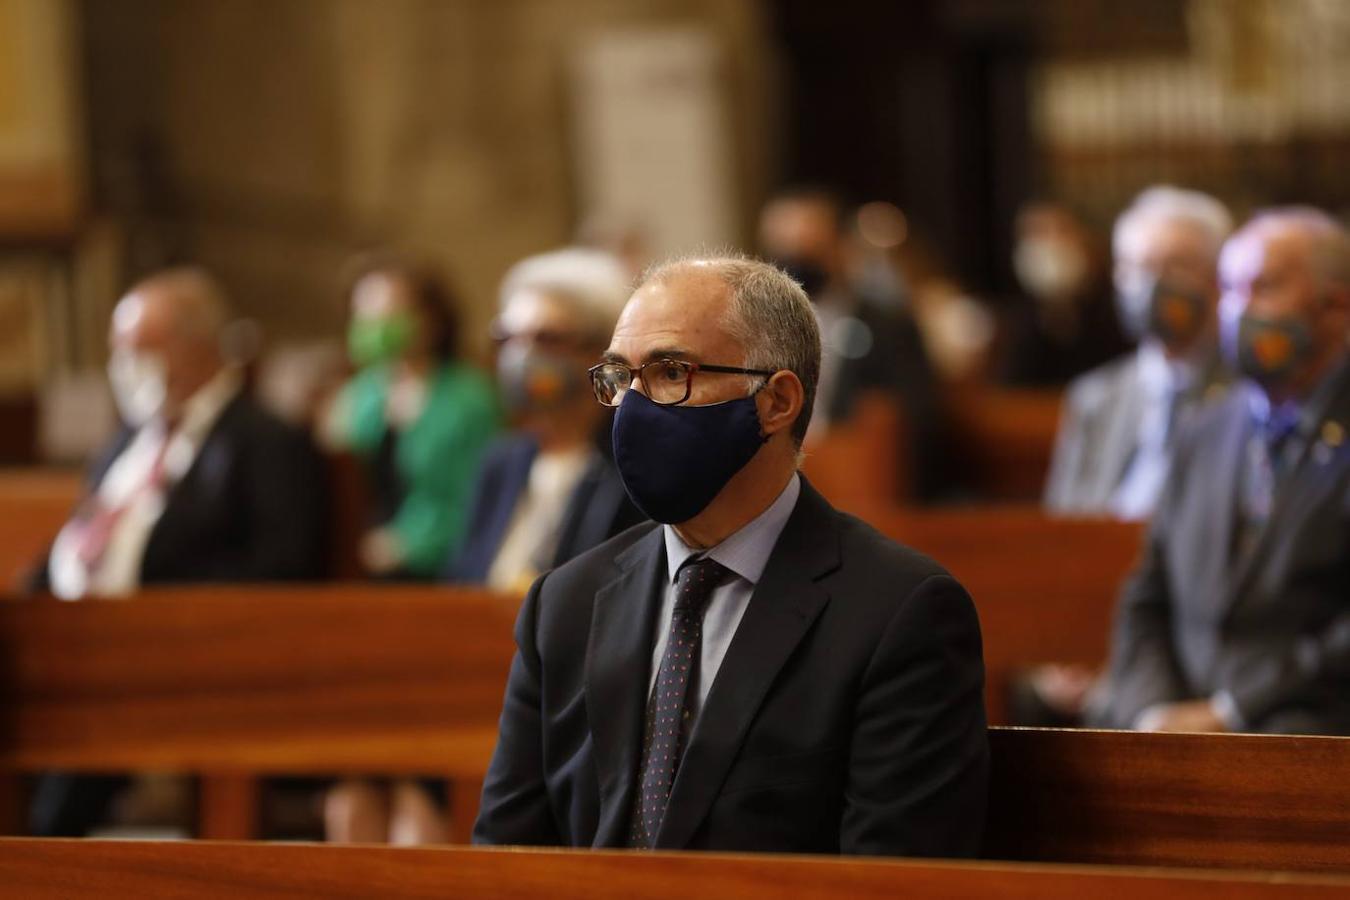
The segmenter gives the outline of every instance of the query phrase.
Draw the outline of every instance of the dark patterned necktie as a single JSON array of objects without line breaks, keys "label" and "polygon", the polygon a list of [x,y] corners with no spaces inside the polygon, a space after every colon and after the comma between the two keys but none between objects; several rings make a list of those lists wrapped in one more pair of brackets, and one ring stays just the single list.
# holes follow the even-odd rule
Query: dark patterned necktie
[{"label": "dark patterned necktie", "polygon": [[682,752],[690,706],[690,686],[700,661],[703,616],[712,593],[728,570],[715,561],[705,558],[687,562],[678,572],[675,599],[668,641],[661,661],[655,688],[648,702],[642,756],[638,779],[639,785],[632,812],[629,845],[642,848],[653,847],[664,815]]}]

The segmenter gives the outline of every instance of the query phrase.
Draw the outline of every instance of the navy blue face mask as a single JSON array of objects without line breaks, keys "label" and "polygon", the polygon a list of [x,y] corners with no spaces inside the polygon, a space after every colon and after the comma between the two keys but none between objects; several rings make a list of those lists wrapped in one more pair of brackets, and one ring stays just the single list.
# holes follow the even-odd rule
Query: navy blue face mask
[{"label": "navy blue face mask", "polygon": [[615,461],[625,487],[634,504],[652,520],[669,525],[688,521],[703,511],[735,474],[748,463],[768,437],[762,434],[753,395],[707,406],[660,406],[637,391],[628,389],[614,416],[612,435]]}]

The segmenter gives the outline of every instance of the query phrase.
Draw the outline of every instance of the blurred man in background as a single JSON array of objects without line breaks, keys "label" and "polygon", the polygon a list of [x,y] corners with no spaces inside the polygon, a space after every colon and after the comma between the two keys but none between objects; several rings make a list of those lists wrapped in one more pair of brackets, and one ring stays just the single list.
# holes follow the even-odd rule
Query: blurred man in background
[{"label": "blurred man in background", "polygon": [[1004,318],[999,380],[1016,386],[1057,386],[1119,355],[1128,348],[1113,314],[1102,249],[1088,225],[1070,207],[1054,202],[1035,202],[1024,205],[1016,216],[1013,255],[1013,270],[1025,296]]},{"label": "blurred man in background", "polygon": [[863,294],[851,283],[842,202],[824,189],[801,187],[779,192],[762,209],[759,224],[760,251],[800,283],[811,300],[819,322],[823,345],[822,371],[812,419],[813,432],[807,443],[828,432],[830,425],[848,420],[860,395],[871,389],[899,398],[910,443],[898,465],[910,471],[918,498],[931,499],[944,489],[943,426],[936,381],[912,313],[897,304]]},{"label": "blurred man in background", "polygon": [[[136,285],[116,306],[111,324],[109,377],[124,426],[91,471],[88,495],[57,537],[33,584],[66,599],[127,594],[146,584],[174,582],[237,582],[321,578],[325,573],[325,497],[321,463],[308,437],[265,414],[243,390],[243,377],[222,353],[222,337],[230,315],[223,291],[211,276],[196,268],[164,270]],[[33,834],[78,836],[97,823],[126,779],[48,775],[38,783],[30,827]]]},{"label": "blurred man in background", "polygon": [[1180,424],[1203,399],[1212,399],[1230,378],[1219,357],[1215,312],[1219,297],[1217,273],[1218,252],[1231,229],[1231,217],[1221,203],[1205,194],[1163,186],[1144,190],[1117,220],[1113,234],[1114,272],[1118,312],[1126,334],[1140,343],[1133,352],[1076,378],[1069,387],[1045,494],[1045,506],[1057,514],[1112,515],[1130,521],[1149,517],[1167,476],[1172,442]]},{"label": "blurred man in background", "polygon": [[1345,601],[1350,572],[1350,352],[1350,235],[1330,217],[1309,208],[1284,208],[1258,215],[1226,243],[1221,258],[1220,337],[1244,380],[1223,402],[1201,411],[1176,446],[1171,476],[1154,519],[1143,561],[1124,591],[1115,629],[1107,701],[1094,717],[1103,725],[1150,730],[1350,734],[1350,610]]}]

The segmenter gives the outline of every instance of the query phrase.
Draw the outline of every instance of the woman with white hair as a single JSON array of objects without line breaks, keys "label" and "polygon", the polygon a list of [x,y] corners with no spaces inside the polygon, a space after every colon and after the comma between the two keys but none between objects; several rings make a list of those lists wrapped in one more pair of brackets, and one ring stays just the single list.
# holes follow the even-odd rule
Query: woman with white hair
[{"label": "woman with white hair", "polygon": [[[610,411],[595,401],[586,370],[607,346],[613,326],[629,294],[627,278],[618,260],[600,251],[569,248],[528,258],[509,270],[501,285],[499,313],[492,326],[498,346],[498,382],[515,430],[489,447],[476,477],[464,543],[447,568],[447,577],[455,582],[483,584],[521,597],[536,576],[645,519],[630,502],[612,461],[609,437]],[[324,809],[329,840],[347,842],[439,843],[447,840],[440,782],[398,782],[389,787],[370,782],[348,781],[331,790]]]},{"label": "woman with white hair", "polygon": [[595,403],[586,372],[608,344],[613,325],[630,291],[619,261],[600,251],[571,248],[527,258],[506,274],[500,295],[500,310],[493,327],[498,347],[498,386],[516,430],[490,447],[479,471],[466,542],[446,571],[451,581],[482,584],[521,596],[538,575],[642,520],[625,493],[611,457],[608,410]]}]

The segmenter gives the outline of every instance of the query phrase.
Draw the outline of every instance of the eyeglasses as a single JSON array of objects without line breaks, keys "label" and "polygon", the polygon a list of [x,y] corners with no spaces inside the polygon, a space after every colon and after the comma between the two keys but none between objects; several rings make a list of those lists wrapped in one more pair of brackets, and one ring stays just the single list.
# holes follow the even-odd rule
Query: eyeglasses
[{"label": "eyeglasses", "polygon": [[591,367],[588,371],[596,397],[603,406],[617,407],[636,378],[641,378],[647,398],[660,405],[672,406],[685,402],[691,394],[694,372],[772,376],[776,371],[713,365],[705,365],[676,359],[659,359],[635,368],[622,363],[608,362]]}]

